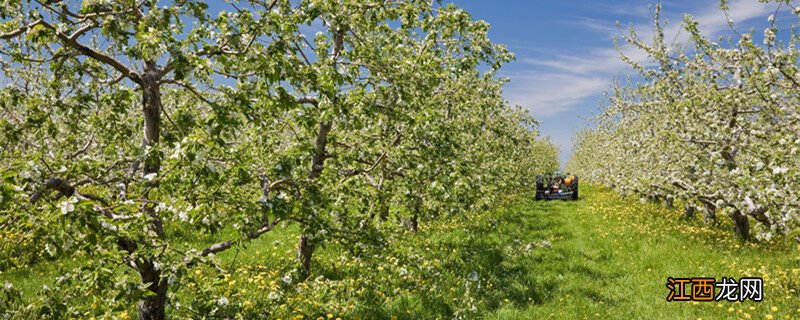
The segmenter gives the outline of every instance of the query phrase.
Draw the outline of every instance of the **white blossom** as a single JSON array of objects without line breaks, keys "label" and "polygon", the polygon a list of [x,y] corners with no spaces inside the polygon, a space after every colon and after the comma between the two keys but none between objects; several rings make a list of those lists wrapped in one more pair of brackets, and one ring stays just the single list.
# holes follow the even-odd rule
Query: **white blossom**
[{"label": "white blossom", "polygon": [[775,174],[778,175],[786,173],[789,170],[786,168],[784,168],[780,166],[776,166],[778,167],[774,167],[772,171],[774,175]]},{"label": "white blossom", "polygon": [[101,226],[105,229],[109,230],[110,231],[117,231],[117,226],[111,223],[104,221],[102,223],[101,221]]},{"label": "white blossom", "polygon": [[73,205],[79,201],[76,197],[71,197],[69,198],[64,200],[58,204],[62,214],[66,215],[67,214],[74,211],[75,209],[75,205]]}]

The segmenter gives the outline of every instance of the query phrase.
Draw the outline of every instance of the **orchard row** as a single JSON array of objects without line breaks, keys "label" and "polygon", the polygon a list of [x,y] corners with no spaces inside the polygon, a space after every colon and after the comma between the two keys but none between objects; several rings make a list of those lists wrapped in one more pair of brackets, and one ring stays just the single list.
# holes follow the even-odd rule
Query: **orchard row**
[{"label": "orchard row", "polygon": [[[649,55],[650,64],[625,58],[640,73],[641,83],[618,83],[609,95],[610,103],[597,118],[592,128],[582,131],[577,142],[575,154],[569,165],[571,169],[588,178],[613,187],[625,194],[636,194],[644,198],[661,199],[670,205],[677,200],[684,204],[687,218],[700,211],[708,224],[716,224],[719,213],[732,219],[737,236],[747,240],[753,234],[760,238],[768,239],[776,235],[790,235],[800,227],[800,71],[798,63],[798,34],[792,29],[778,27],[790,24],[799,12],[790,1],[774,1],[779,9],[776,13],[788,21],[776,21],[776,14],[762,19],[767,26],[763,33],[741,32],[729,21],[734,39],[721,43],[714,42],[699,31],[704,23],[687,16],[683,22],[683,34],[688,35],[688,43],[678,48],[669,44],[664,34],[663,22],[657,14],[653,42],[644,41],[632,31],[626,40]],[[722,2],[722,10],[730,17],[726,2]]]},{"label": "orchard row", "polygon": [[[496,70],[514,56],[487,38],[488,25],[455,6],[422,1],[255,0],[245,1],[44,1],[3,1],[0,49],[4,86],[0,92],[0,172],[0,229],[3,243],[0,269],[13,269],[83,253],[81,266],[63,275],[27,306],[7,286],[0,312],[11,318],[103,317],[138,304],[138,319],[163,319],[168,314],[179,316],[169,298],[179,293],[181,281],[200,266],[216,265],[215,255],[245,244],[286,224],[297,226],[297,281],[313,275],[314,252],[329,242],[345,243],[358,255],[359,248],[381,245],[382,223],[397,223],[415,230],[436,217],[465,214],[487,207],[502,195],[526,184],[526,177],[558,168],[556,147],[537,136],[536,123],[526,112],[506,105]],[[230,239],[198,247],[190,240],[230,233]]]}]

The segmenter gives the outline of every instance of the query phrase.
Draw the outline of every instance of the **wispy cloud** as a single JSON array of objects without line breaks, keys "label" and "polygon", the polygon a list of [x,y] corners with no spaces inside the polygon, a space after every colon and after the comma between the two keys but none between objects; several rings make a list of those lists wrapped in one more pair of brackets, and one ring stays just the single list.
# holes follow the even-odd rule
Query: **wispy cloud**
[{"label": "wispy cloud", "polygon": [[[609,42],[607,46],[590,48],[581,52],[568,52],[545,54],[538,54],[534,52],[518,58],[519,67],[515,73],[506,74],[511,80],[506,92],[506,96],[510,103],[520,105],[529,109],[533,115],[541,118],[551,117],[570,110],[574,107],[586,103],[589,98],[598,99],[603,92],[609,89],[613,78],[627,70],[627,66],[620,58],[620,52]],[[700,30],[707,36],[715,37],[729,30],[728,19],[714,1],[689,13],[700,23]],[[738,25],[755,18],[764,18],[776,7],[751,0],[733,0],[730,5],[731,19]],[[680,45],[688,40],[688,34],[682,30],[682,12],[661,14],[671,22],[664,29],[665,39]],[[578,19],[576,23],[596,32],[605,32],[610,37],[619,36],[620,32],[614,21],[604,22],[594,19]],[[646,53],[629,45],[622,45],[621,52],[635,61],[647,64],[648,57]],[[651,8],[647,5],[624,9],[602,4],[594,4],[601,10],[625,10],[641,15],[649,16]],[[639,37],[646,40],[652,39],[652,24],[633,24]]]},{"label": "wispy cloud", "polygon": [[[621,53],[638,62],[646,65],[650,63],[648,56],[645,52],[623,42],[619,50],[612,44],[611,39],[618,38],[632,26],[640,38],[648,42],[653,38],[652,6],[645,4],[620,6],[615,2],[602,0],[589,3],[580,2],[581,9],[598,13],[589,17],[576,16],[554,22],[562,27],[584,33],[577,39],[587,39],[586,34],[591,34],[594,40],[589,43],[577,43],[566,48],[554,47],[536,48],[527,43],[513,43],[512,48],[518,55],[518,60],[502,74],[511,80],[505,91],[505,97],[512,104],[524,106],[538,119],[543,120],[542,133],[550,137],[560,150],[563,165],[572,153],[572,132],[581,126],[578,116],[589,116],[595,111],[602,98],[602,93],[610,89],[614,78],[618,78],[629,72],[629,66],[619,58]],[[775,10],[775,4],[764,4],[754,0],[731,0],[729,18],[720,10],[716,0],[705,2],[699,7],[695,1],[662,1],[662,17],[670,22],[664,26],[665,41],[677,45],[684,45],[690,36],[683,30],[682,21],[685,14],[691,14],[699,24],[700,32],[713,39],[723,35],[731,34],[728,19],[732,19],[738,31],[746,31],[754,24],[752,19],[764,19]],[[623,21],[621,31],[616,21],[597,18],[614,16]],[[609,41],[596,41],[602,36]]]},{"label": "wispy cloud", "polygon": [[601,34],[609,35],[609,39],[610,38],[618,33],[619,29],[617,28],[615,23],[607,21],[591,18],[583,17],[579,17],[572,21],[566,22],[576,26],[582,27],[584,29],[588,31],[592,31],[597,32]]},{"label": "wispy cloud", "polygon": [[595,77],[577,74],[563,73],[550,73],[532,77],[508,75],[513,81],[506,90],[506,97],[511,104],[524,106],[537,118],[549,117],[569,110],[575,105],[594,95],[607,89],[611,82],[611,77]]}]

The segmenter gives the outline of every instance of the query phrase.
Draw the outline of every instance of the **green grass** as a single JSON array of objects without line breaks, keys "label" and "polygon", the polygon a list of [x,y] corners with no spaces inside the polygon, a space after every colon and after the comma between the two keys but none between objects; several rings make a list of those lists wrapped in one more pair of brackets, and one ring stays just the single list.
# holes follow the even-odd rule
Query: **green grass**
[{"label": "green grass", "polygon": [[[544,295],[549,298],[539,303],[504,307],[487,317],[491,319],[523,319],[555,317],[565,319],[601,318],[626,319],[649,319],[672,318],[688,319],[757,318],[793,319],[800,317],[800,300],[796,292],[800,275],[797,248],[782,243],[742,244],[735,240],[727,222],[716,228],[705,227],[700,221],[682,221],[678,210],[666,210],[654,204],[643,204],[634,199],[621,199],[610,191],[592,188],[583,193],[584,198],[577,203],[522,203],[518,210],[523,210],[521,225],[534,225],[529,234],[533,237],[553,238],[553,247],[534,259],[528,269],[540,282],[552,284],[553,289]],[[758,303],[747,301],[743,303],[719,302],[666,302],[666,278],[671,277],[765,277],[764,301]]]},{"label": "green grass", "polygon": [[[780,241],[769,243],[739,243],[726,222],[718,227],[705,227],[700,220],[684,221],[677,210],[666,210],[654,204],[621,198],[609,190],[583,186],[581,201],[532,201],[529,196],[521,196],[492,211],[424,224],[417,234],[389,224],[385,246],[351,253],[347,243],[326,245],[315,255],[312,279],[298,285],[285,285],[280,279],[291,272],[297,228],[281,228],[239,250],[218,255],[220,266],[230,274],[205,266],[200,273],[191,273],[186,285],[176,289],[178,300],[186,307],[200,300],[225,295],[231,302],[230,316],[291,318],[301,314],[307,319],[328,316],[348,318],[450,319],[455,314],[465,318],[516,319],[558,318],[567,319],[641,319],[680,318],[684,319],[757,318],[791,319],[800,317],[800,259],[797,245]],[[764,302],[666,302],[666,278],[671,277],[765,277]],[[0,274],[0,282],[10,281],[28,297],[59,273],[58,269],[75,266],[81,259],[43,263],[27,269]],[[272,291],[281,293],[279,300],[266,298]],[[193,315],[188,311],[173,309],[173,315]]]}]

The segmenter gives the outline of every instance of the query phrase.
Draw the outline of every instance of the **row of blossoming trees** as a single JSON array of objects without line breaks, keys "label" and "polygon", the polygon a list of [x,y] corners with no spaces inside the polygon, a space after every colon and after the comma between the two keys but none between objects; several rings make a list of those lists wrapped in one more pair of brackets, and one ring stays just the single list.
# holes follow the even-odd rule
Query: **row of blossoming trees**
[{"label": "row of blossoming trees", "polygon": [[[662,24],[657,15],[653,42],[644,41],[633,33],[627,37],[628,42],[647,52],[654,65],[650,66],[628,60],[641,75],[643,81],[637,84],[618,84],[609,95],[610,103],[597,118],[592,128],[581,132],[569,167],[590,179],[614,187],[623,193],[664,200],[670,207],[675,199],[684,202],[687,218],[700,211],[708,224],[715,224],[719,213],[733,220],[736,235],[748,240],[754,228],[758,236],[769,238],[776,234],[790,234],[800,226],[800,113],[800,67],[798,63],[797,34],[791,29],[779,30],[774,15],[764,18],[769,25],[762,34],[740,33],[733,28],[736,38],[720,45],[699,33],[699,23],[688,16],[683,20],[683,29],[691,38],[683,51],[670,48],[664,36]],[[792,4],[781,1],[778,13],[799,13]],[[727,14],[726,2],[722,2],[722,9]]]},{"label": "row of blossoming trees", "polygon": [[[536,133],[536,123],[526,112],[506,106],[495,71],[513,57],[506,49],[487,40],[488,25],[453,5],[433,5],[428,0],[400,1],[277,0],[207,1],[105,0],[66,1],[2,0],[0,32],[3,76],[0,146],[0,221],[4,244],[0,268],[9,269],[35,263],[38,257],[63,257],[77,251],[88,253],[85,263],[64,275],[35,305],[17,308],[0,302],[7,315],[26,318],[66,315],[81,317],[138,304],[138,319],[163,319],[184,275],[193,267],[214,262],[214,255],[243,244],[288,223],[299,226],[296,262],[303,278],[310,276],[315,249],[330,241],[366,242],[381,221],[401,221],[414,230],[427,219],[480,209],[527,182],[523,178],[558,167],[555,147]],[[178,235],[212,233],[236,229],[230,239],[200,247],[190,247]]]}]

